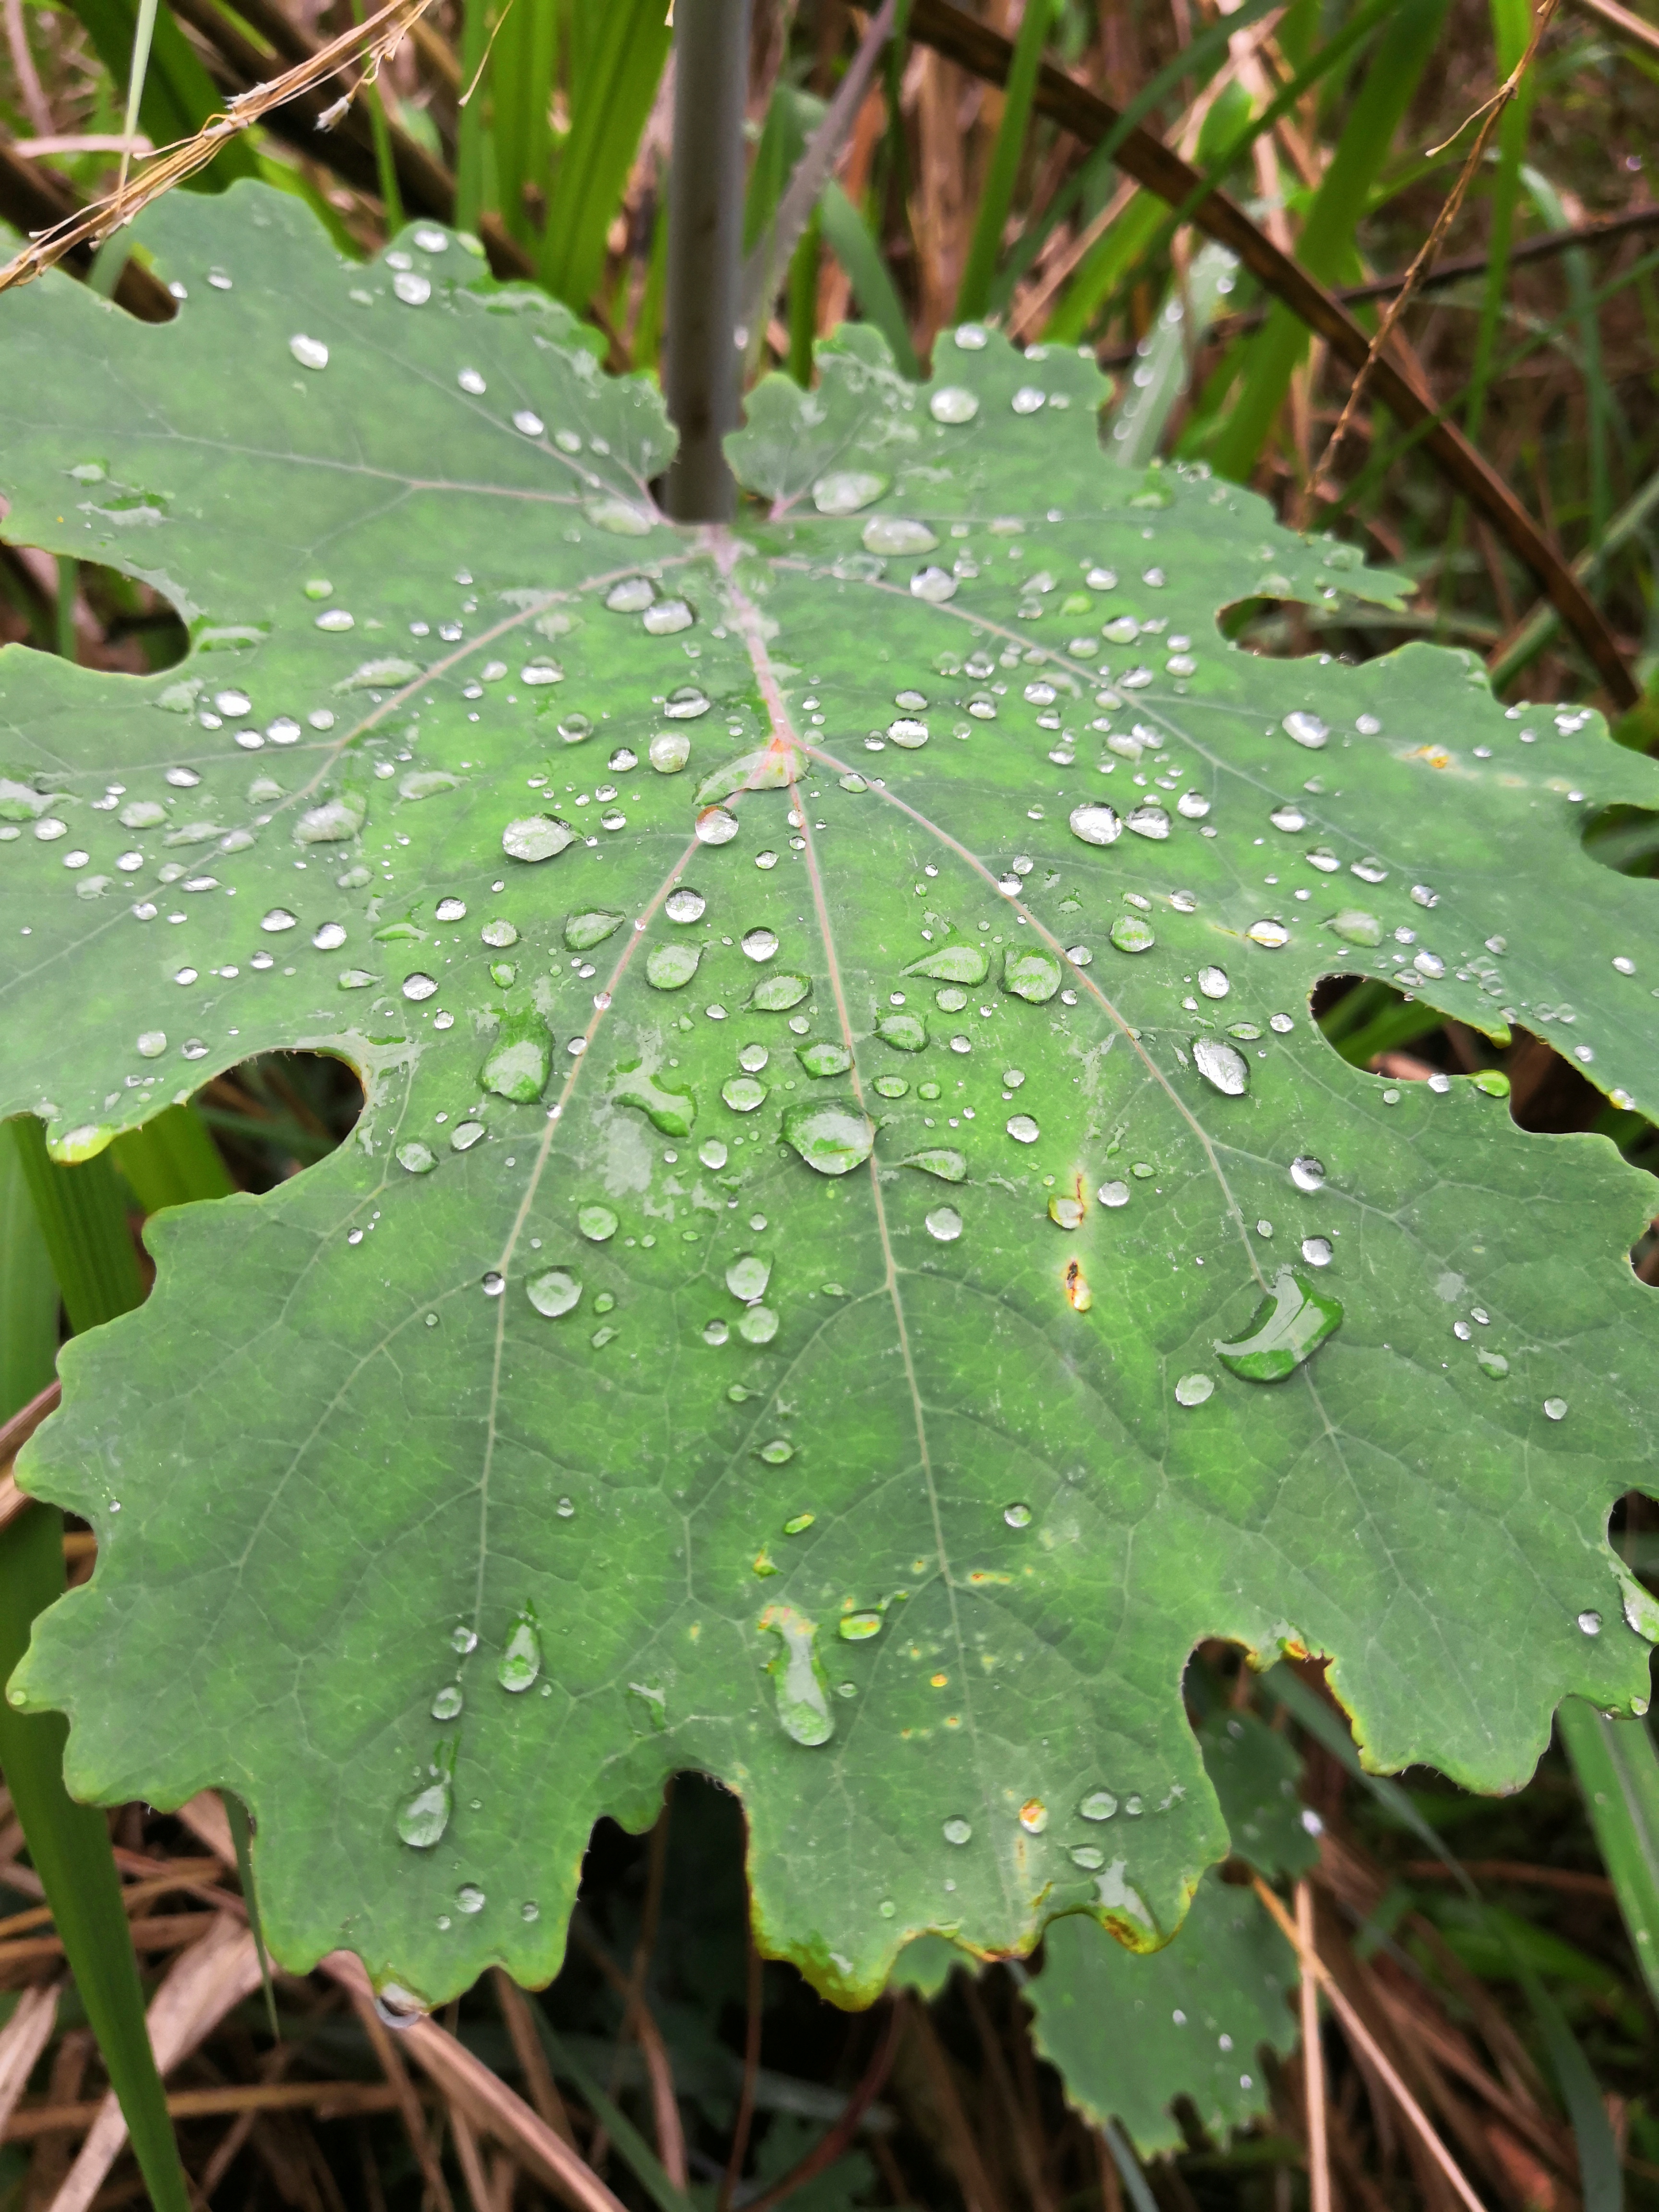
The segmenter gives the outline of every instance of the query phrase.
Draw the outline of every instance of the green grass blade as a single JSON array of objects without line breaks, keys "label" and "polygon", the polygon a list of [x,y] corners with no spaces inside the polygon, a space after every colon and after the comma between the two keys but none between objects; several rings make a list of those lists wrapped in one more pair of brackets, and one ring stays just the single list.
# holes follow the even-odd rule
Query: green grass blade
[{"label": "green grass blade", "polygon": [[59,1296],[18,1148],[15,1124],[0,1123],[0,1421],[7,1420],[49,1384],[54,1375],[58,1333]]},{"label": "green grass blade", "polygon": [[1567,1698],[1559,1709],[1556,1725],[1571,1760],[1639,1965],[1655,2003],[1659,2004],[1659,1758],[1647,1723],[1633,1719],[1610,1720],[1583,1700]]},{"label": "green grass blade", "polygon": [[[137,131],[143,94],[149,67],[159,0],[138,0],[128,76],[128,84],[123,135],[131,142]],[[131,149],[122,152],[119,172],[120,185],[125,186],[131,160]]]},{"label": "green grass blade", "polygon": [[[158,147],[190,137],[224,105],[205,68],[167,9],[155,10],[137,112],[145,134]],[[117,87],[127,84],[137,43],[138,9],[135,0],[69,0],[73,11],[88,33],[102,62]],[[229,137],[210,164],[187,181],[187,188],[221,191],[236,179],[260,174],[259,156],[245,132]]]},{"label": "green grass blade", "polygon": [[1051,342],[1071,343],[1082,339],[1103,303],[1146,259],[1157,259],[1204,196],[1226,182],[1256,140],[1368,40],[1390,13],[1395,0],[1368,0],[1262,112],[1226,135],[1210,161],[1208,143],[1200,138],[1200,157],[1205,180],[1176,210],[1170,210],[1149,193],[1139,196],[1083,261],[1045,327],[1043,336]]},{"label": "green grass blade", "polygon": [[[1589,488],[1589,538],[1592,544],[1601,539],[1611,512],[1609,429],[1617,408],[1604,374],[1600,323],[1588,259],[1582,248],[1572,248],[1563,255],[1571,313],[1577,329],[1586,404]],[[1555,186],[1541,172],[1528,163],[1522,167],[1522,179],[1534,206],[1547,228],[1557,232],[1572,228],[1571,221]]]},{"label": "green grass blade", "polygon": [[819,205],[823,237],[849,279],[854,296],[866,319],[878,328],[887,343],[902,374],[916,380],[921,374],[901,300],[878,246],[857,209],[837,182],[832,179],[826,185]]},{"label": "green grass blade", "polygon": [[234,1186],[207,1127],[193,1105],[173,1105],[139,1129],[117,1137],[110,1149],[115,1164],[132,1189],[146,1217],[170,1206],[229,1195]]},{"label": "green grass blade", "polygon": [[[1504,311],[1508,289],[1509,256],[1537,81],[1530,70],[1522,82],[1498,127],[1498,161],[1490,190],[1489,262],[1480,320],[1476,331],[1463,423],[1471,441],[1479,440],[1490,382],[1492,357]],[[1531,33],[1530,0],[1490,0],[1497,71],[1505,76],[1516,66],[1525,52]]]},{"label": "green grass blade", "polygon": [[1105,449],[1111,459],[1125,469],[1143,471],[1156,455],[1165,424],[1188,385],[1192,349],[1200,343],[1222,295],[1222,286],[1238,265],[1234,255],[1214,242],[1206,244],[1194,258],[1185,289],[1172,282],[1112,427]]},{"label": "green grass blade", "polygon": [[[403,226],[404,212],[398,185],[391,131],[376,72],[368,77],[364,87],[385,223],[388,236],[394,236]],[[350,0],[354,21],[360,25],[363,22],[362,0]],[[152,4],[152,0],[143,0],[143,4]]]},{"label": "green grass blade", "polygon": [[[67,1723],[59,1713],[21,1713],[8,1700],[0,1704],[0,1763],[82,2001],[124,2117],[156,2212],[186,2212],[191,2200],[148,2034],[143,1996],[106,1822],[102,1814],[70,1800],[61,1776]],[[0,1531],[0,1680],[9,1677],[26,1647],[33,1620],[64,1591],[63,1520],[58,1510],[36,1504]]]},{"label": "green grass blade", "polygon": [[1108,2120],[1102,2128],[1102,2135],[1134,2212],[1158,2212],[1158,2205],[1145,2174],[1128,2142],[1115,2124]]},{"label": "green grass blade", "polygon": [[[1627,503],[1612,517],[1596,541],[1575,564],[1575,571],[1586,582],[1594,582],[1603,574],[1613,555],[1632,541],[1642,537],[1659,506],[1659,472],[1655,472]],[[1559,616],[1553,606],[1545,602],[1539,606],[1500,657],[1492,665],[1489,675],[1493,691],[1499,693],[1546,648],[1559,629]]]},{"label": "green grass blade", "polygon": [[1196,94],[1228,58],[1229,41],[1265,13],[1274,0],[1244,0],[1236,11],[1205,28],[1133,97],[1109,133],[1041,210],[1033,211],[993,283],[991,306],[1003,307],[1053,228],[1077,206],[1098,201],[1110,187],[1109,172],[1115,152],[1132,130],[1161,106],[1167,95],[1185,81]]},{"label": "green grass blade", "polygon": [[[1297,244],[1297,258],[1312,276],[1326,285],[1334,281],[1405,112],[1438,39],[1447,0],[1398,0],[1375,51],[1364,84],[1349,112],[1334,157],[1313,203]],[[1237,398],[1213,440],[1208,457],[1218,471],[1242,482],[1249,477],[1273,428],[1293,374],[1308,346],[1307,328],[1281,303],[1275,303],[1264,328],[1251,343]]]},{"label": "green grass blade", "polygon": [[[70,1800],[62,1779],[67,1722],[57,1712],[21,1712],[8,1697],[0,1703],[0,1762],[30,1852],[155,2206],[161,2212],[187,2212],[189,2195],[149,2038],[143,1997],[106,1826],[101,1813]],[[91,1327],[139,1304],[143,1290],[117,1177],[106,1155],[75,1166],[51,1161],[40,1122],[29,1117],[10,1123],[8,1149],[15,1165],[4,1187],[14,1212],[26,1185],[35,1217],[38,1254],[49,1261],[75,1328]],[[33,1620],[64,1591],[63,1516],[37,1503],[0,1530],[0,1683],[8,1680],[27,1646]],[[37,1273],[31,1296],[44,1295]]]},{"label": "green grass blade", "polygon": [[823,246],[822,215],[815,213],[797,246],[790,263],[787,289],[787,307],[790,347],[787,365],[790,375],[805,388],[811,383],[812,350],[816,335],[818,285]]},{"label": "green grass blade", "polygon": [[574,2082],[623,2159],[661,2212],[694,2212],[690,2198],[674,2184],[647,2143],[580,2060],[560,2039],[540,2002],[531,2004],[532,2015],[549,2063],[555,2075]]},{"label": "green grass blade", "polygon": [[579,314],[587,311],[605,264],[607,230],[617,210],[666,60],[670,35],[661,0],[577,0],[573,13],[572,129],[558,159],[538,268],[542,281]]},{"label": "green grass blade", "polygon": [[221,1794],[232,1837],[239,1876],[248,1915],[249,1925],[258,1958],[268,2020],[273,2040],[281,2041],[281,2033],[264,1937],[252,1859],[252,1825],[245,1805],[234,1793],[225,1790]]},{"label": "green grass blade", "polygon": [[1623,2212],[1621,2156],[1593,2071],[1558,2003],[1534,1972],[1523,1967],[1522,1982],[1535,2016],[1573,2130],[1578,2156],[1583,2212]]},{"label": "green grass blade", "polygon": [[137,1307],[143,1289],[119,1187],[111,1160],[105,1153],[75,1165],[61,1165],[49,1158],[40,1122],[27,1115],[10,1124],[40,1226],[73,1329],[78,1333]]},{"label": "green grass blade", "polygon": [[465,103],[459,108],[456,173],[457,178],[456,225],[461,232],[477,235],[485,195],[486,102],[479,77],[488,50],[489,30],[487,0],[465,0],[459,58],[461,96]]},{"label": "green grass blade", "polygon": [[497,198],[503,223],[508,233],[533,251],[539,236],[526,199],[526,185],[546,191],[552,154],[550,107],[557,61],[559,21],[556,0],[511,0],[498,27],[487,75]]},{"label": "green grass blade", "polygon": [[1047,39],[1055,15],[1055,0],[1029,0],[1015,43],[1000,119],[956,303],[958,319],[973,319],[983,315],[990,307],[994,281],[1030,124],[1033,98]]}]

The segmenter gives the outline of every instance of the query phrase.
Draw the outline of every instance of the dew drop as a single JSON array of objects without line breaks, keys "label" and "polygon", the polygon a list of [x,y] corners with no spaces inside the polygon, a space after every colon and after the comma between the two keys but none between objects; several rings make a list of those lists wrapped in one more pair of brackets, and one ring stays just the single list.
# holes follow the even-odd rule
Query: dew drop
[{"label": "dew drop", "polygon": [[1198,1036],[1191,1040],[1192,1058],[1200,1073],[1216,1091],[1229,1097],[1243,1097],[1249,1088],[1250,1069],[1246,1058],[1236,1047],[1213,1036]]},{"label": "dew drop", "polygon": [[1564,1419],[1569,1409],[1566,1400],[1559,1397],[1551,1397],[1543,1401],[1543,1410],[1547,1418],[1557,1422]]},{"label": "dew drop", "polygon": [[542,1663],[542,1652],[534,1610],[526,1606],[516,1617],[496,1668],[497,1679],[503,1689],[516,1694],[528,1690],[539,1674]]},{"label": "dew drop", "polygon": [[975,394],[963,386],[945,386],[935,391],[929,398],[929,413],[935,421],[946,425],[957,426],[971,421],[978,413],[980,403]]},{"label": "dew drop", "polygon": [[526,1294],[535,1310],[548,1318],[556,1318],[574,1309],[582,1296],[582,1285],[578,1279],[566,1270],[556,1268],[544,1272],[529,1279],[526,1285]]},{"label": "dew drop", "polygon": [[1097,847],[1104,847],[1115,843],[1121,833],[1123,823],[1113,807],[1103,803],[1091,802],[1079,805],[1072,811],[1068,818],[1072,832],[1084,842]]},{"label": "dew drop", "polygon": [[1602,1624],[1601,1614],[1593,1610],[1585,1610],[1577,1615],[1577,1625],[1581,1632],[1587,1636],[1595,1637],[1601,1633]]},{"label": "dew drop", "polygon": [[1115,917],[1109,933],[1110,940],[1116,949],[1127,954],[1140,954],[1152,949],[1157,941],[1155,933],[1142,917],[1133,913],[1123,913]]},{"label": "dew drop", "polygon": [[615,1235],[619,1225],[618,1216],[609,1208],[601,1205],[594,1204],[580,1207],[577,1215],[577,1225],[580,1234],[591,1242],[600,1243],[607,1241]]},{"label": "dew drop", "polygon": [[928,1212],[925,1218],[925,1225],[928,1233],[938,1242],[951,1243],[962,1237],[963,1223],[961,1215],[951,1206],[941,1206]]},{"label": "dew drop", "polygon": [[326,368],[330,358],[329,349],[325,343],[302,333],[295,333],[288,341],[292,357],[302,367],[313,371],[321,371]]},{"label": "dew drop", "polygon": [[464,1697],[459,1687],[453,1684],[447,1684],[439,1689],[433,1700],[430,1710],[432,1717],[442,1721],[456,1717],[463,1711]]},{"label": "dew drop", "polygon": [[762,1631],[778,1638],[780,1648],[768,1663],[767,1671],[772,1680],[776,1713],[785,1732],[794,1742],[807,1747],[816,1747],[830,1740],[836,1725],[828,1705],[827,1685],[817,1652],[817,1626],[791,1606],[776,1605],[768,1607],[758,1624]]},{"label": "dew drop", "polygon": [[1279,1270],[1267,1298],[1256,1311],[1249,1334],[1234,1342],[1216,1341],[1213,1349],[1229,1371],[1246,1381],[1265,1384],[1283,1381],[1308,1360],[1340,1328],[1344,1313],[1340,1304],[1288,1268]]},{"label": "dew drop", "polygon": [[954,1846],[963,1846],[969,1842],[973,1833],[971,1825],[966,1818],[957,1815],[948,1818],[942,1825],[942,1832],[945,1841]]},{"label": "dew drop", "polygon": [[1297,744],[1310,750],[1322,750],[1328,741],[1328,726],[1315,714],[1297,709],[1284,718],[1281,727]]},{"label": "dew drop", "polygon": [[1310,1265],[1322,1268],[1331,1264],[1334,1255],[1333,1247],[1329,1240],[1322,1236],[1313,1235],[1303,1239],[1300,1249],[1303,1258]]},{"label": "dew drop", "polygon": [[1011,1117],[1006,1125],[1006,1132],[1015,1141],[1026,1145],[1035,1142],[1041,1134],[1039,1125],[1034,1118],[1027,1115],[1020,1114]]},{"label": "dew drop", "polygon": [[1198,970],[1197,980],[1199,990],[1205,998],[1215,1000],[1224,999],[1230,994],[1230,980],[1224,969],[1215,966],[1206,966]]},{"label": "dew drop", "polygon": [[411,1174],[422,1175],[432,1172],[437,1165],[436,1157],[428,1146],[419,1140],[410,1140],[396,1147],[396,1157],[400,1165]]},{"label": "dew drop", "polygon": [[1103,1789],[1092,1792],[1084,1797],[1078,1807],[1081,1817],[1092,1822],[1103,1822],[1112,1818],[1117,1812],[1119,1800],[1109,1791]]}]

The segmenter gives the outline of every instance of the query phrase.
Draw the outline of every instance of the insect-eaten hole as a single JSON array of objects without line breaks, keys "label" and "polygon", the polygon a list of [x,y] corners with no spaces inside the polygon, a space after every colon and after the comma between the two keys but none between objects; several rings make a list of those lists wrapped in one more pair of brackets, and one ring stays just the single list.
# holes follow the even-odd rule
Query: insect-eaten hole
[{"label": "insect-eaten hole", "polygon": [[1628,877],[1659,878],[1659,812],[1624,803],[1596,810],[1585,818],[1580,836],[1585,854],[1602,866]]},{"label": "insect-eaten hole", "polygon": [[1339,592],[1320,605],[1299,599],[1254,596],[1224,605],[1217,615],[1217,627],[1224,639],[1259,657],[1290,659],[1323,654],[1354,665],[1395,649],[1401,642],[1398,616]]},{"label": "insect-eaten hole", "polygon": [[[1471,1077],[1506,1095],[1511,1117],[1521,1128],[1542,1134],[1590,1131],[1609,1137],[1628,1161],[1659,1178],[1659,1130],[1640,1113],[1620,1106],[1595,1086],[1571,1055],[1575,1011],[1570,1004],[1552,1005],[1547,1011],[1553,1036],[1511,1023],[1511,1042],[1501,1047],[1464,1023],[1444,1017],[1410,993],[1375,977],[1335,974],[1321,979],[1310,995],[1310,1010],[1323,1036],[1351,1064],[1395,1082],[1429,1080],[1437,1077]],[[1659,1222],[1654,1223],[1632,1249],[1632,1263],[1642,1280],[1659,1285]]]},{"label": "insect-eaten hole", "polygon": [[94,562],[64,560],[36,547],[0,543],[0,644],[17,643],[107,672],[147,675],[171,668],[184,659],[190,643],[187,629],[172,605],[152,586]]},{"label": "insect-eaten hole", "polygon": [[237,1188],[252,1192],[265,1192],[323,1159],[349,1137],[362,1109],[365,1094],[358,1074],[346,1061],[330,1054],[280,1050],[253,1056],[210,1080],[194,1097],[193,1109],[211,1135]]}]

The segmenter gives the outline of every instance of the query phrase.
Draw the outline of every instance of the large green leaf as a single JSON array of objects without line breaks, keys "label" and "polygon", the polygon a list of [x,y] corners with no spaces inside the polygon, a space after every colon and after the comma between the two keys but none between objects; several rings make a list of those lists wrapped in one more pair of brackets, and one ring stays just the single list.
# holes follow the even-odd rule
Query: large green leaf
[{"label": "large green leaf", "polygon": [[[1341,1062],[1308,1017],[1308,988],[1331,969],[1374,966],[1489,1031],[1549,1007],[1595,1079],[1659,1109],[1648,891],[1583,855],[1586,809],[1654,801],[1659,776],[1577,714],[1506,718],[1466,659],[1420,648],[1363,667],[1261,660],[1220,641],[1215,611],[1245,597],[1370,588],[1340,546],[1291,538],[1237,488],[1173,472],[1140,486],[1098,455],[1092,363],[959,332],[933,386],[907,386],[862,333],[824,354],[820,389],[763,386],[735,456],[777,511],[731,532],[672,530],[648,504],[669,441],[653,390],[604,378],[562,309],[488,283],[453,239],[419,226],[371,269],[342,264],[301,208],[243,185],[153,212],[146,236],[186,301],[175,323],[146,327],[55,279],[0,305],[0,461],[13,535],[152,580],[192,626],[188,662],[149,679],[4,653],[3,1111],[38,1110],[63,1155],[84,1154],[244,1055],[279,1045],[337,1051],[363,1069],[368,1099],[352,1142],[279,1190],[161,1215],[147,1307],[65,1352],[66,1400],[23,1474],[98,1530],[98,1572],[46,1618],[13,1694],[69,1709],[74,1788],[164,1804],[222,1782],[254,1810],[270,1938],[295,1964],[339,1943],[431,2000],[499,1958],[529,1981],[551,1973],[592,1820],[647,1821],[668,1771],[703,1767],[744,1797],[759,1936],[845,2002],[872,1994],[905,1939],[936,1929],[981,1952],[1030,1946],[1050,1915],[1087,1908],[1140,1948],[1162,1942],[1225,1837],[1179,1697],[1196,1638],[1323,1651],[1376,1764],[1423,1759],[1486,1789],[1523,1778],[1564,1693],[1626,1706],[1645,1693],[1650,1613],[1604,1540],[1608,1501],[1653,1476],[1653,1300],[1626,1261],[1651,1188],[1601,1139],[1528,1137],[1476,1084],[1391,1085]],[[1248,1348],[1277,1285],[1279,1336]]]}]

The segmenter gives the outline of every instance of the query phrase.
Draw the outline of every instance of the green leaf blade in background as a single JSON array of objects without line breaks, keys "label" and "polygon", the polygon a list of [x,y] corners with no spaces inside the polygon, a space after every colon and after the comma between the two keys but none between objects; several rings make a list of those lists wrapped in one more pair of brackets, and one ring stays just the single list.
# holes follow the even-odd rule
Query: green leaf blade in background
[{"label": "green leaf blade in background", "polygon": [[[733,459],[770,506],[728,534],[674,532],[649,502],[670,437],[647,386],[605,379],[563,310],[488,283],[446,234],[417,225],[386,261],[346,268],[296,204],[243,187],[153,210],[145,234],[186,312],[149,329],[54,280],[4,302],[0,465],[14,536],[151,578],[193,626],[184,665],[140,679],[6,653],[4,1111],[40,1113],[61,1155],[88,1154],[256,1051],[338,1053],[364,1073],[364,1115],[342,1150],[265,1196],[172,1208],[149,1226],[157,1285],[142,1312],[66,1349],[64,1410],[29,1448],[21,1478],[98,1530],[97,1573],[45,1619],[13,1690],[70,1712],[70,1781],[94,1800],[231,1788],[257,1817],[267,1937],[295,1965],[341,1944],[430,2002],[498,1961],[532,1984],[552,1974],[592,1820],[646,1825],[672,1771],[707,1770],[744,1798],[758,1940],[844,2002],[867,2001],[904,1942],[934,1929],[980,1954],[1029,1948],[1052,1916],[1087,1911],[1143,1949],[1165,1939],[1226,1834],[1179,1695],[1196,1640],[1322,1652],[1376,1765],[1425,1759],[1480,1788],[1520,1781],[1565,1694],[1626,1708],[1646,1690],[1648,1615],[1604,1538],[1610,1501],[1651,1479],[1653,1306],[1628,1264],[1646,1185],[1601,1139],[1528,1137],[1474,1084],[1392,1085],[1346,1066],[1308,1015],[1322,975],[1382,974],[1477,1027],[1552,1018],[1594,1081],[1659,1106],[1641,943],[1647,892],[1584,854],[1582,824],[1607,805],[1654,805],[1659,777],[1576,714],[1506,719],[1465,658],[1419,647],[1361,668],[1260,660],[1220,639],[1216,615],[1241,599],[1395,591],[1201,472],[1128,476],[1099,453],[1093,364],[969,331],[943,342],[933,386],[907,384],[866,330],[820,351],[820,387],[760,386]],[[1263,1388],[1223,1362],[1287,1272],[1342,1309],[1336,1333],[1288,1381]]]}]

